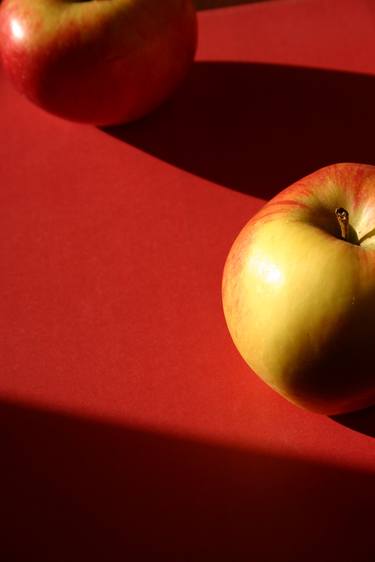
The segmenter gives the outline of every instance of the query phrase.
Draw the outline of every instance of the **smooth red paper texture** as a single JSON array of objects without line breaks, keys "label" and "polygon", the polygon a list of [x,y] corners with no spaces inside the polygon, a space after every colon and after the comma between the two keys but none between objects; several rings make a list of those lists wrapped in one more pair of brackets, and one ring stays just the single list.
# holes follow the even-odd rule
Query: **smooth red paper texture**
[{"label": "smooth red paper texture", "polygon": [[375,7],[367,0],[284,0],[199,13],[200,37],[197,63],[177,95],[154,114],[131,126],[102,129],[70,123],[44,113],[16,94],[0,71],[0,449],[0,559],[12,561],[122,560],[193,561],[367,561],[374,558],[373,508],[375,499],[375,409],[334,419],[309,413],[292,406],[266,386],[246,367],[230,340],[223,317],[220,290],[222,268],[231,243],[245,222],[274,194],[298,178],[326,164],[343,161],[374,163],[375,97]]}]

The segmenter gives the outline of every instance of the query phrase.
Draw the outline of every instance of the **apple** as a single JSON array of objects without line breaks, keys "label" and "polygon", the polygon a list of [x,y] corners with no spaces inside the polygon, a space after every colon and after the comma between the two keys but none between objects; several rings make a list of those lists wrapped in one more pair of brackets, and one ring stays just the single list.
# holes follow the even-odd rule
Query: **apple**
[{"label": "apple", "polygon": [[155,108],[171,95],[185,77],[194,57],[197,39],[197,21],[195,9],[190,0],[5,0],[0,5],[0,53],[4,68],[17,90],[26,96],[33,102],[48,111],[67,119],[101,125],[124,123],[140,118]]},{"label": "apple", "polygon": [[298,181],[274,197],[247,223],[234,242],[226,261],[223,274],[222,295],[225,318],[234,344],[251,369],[265,382],[294,404],[316,412],[331,415],[363,408],[375,403],[375,166],[344,163],[325,167]]}]

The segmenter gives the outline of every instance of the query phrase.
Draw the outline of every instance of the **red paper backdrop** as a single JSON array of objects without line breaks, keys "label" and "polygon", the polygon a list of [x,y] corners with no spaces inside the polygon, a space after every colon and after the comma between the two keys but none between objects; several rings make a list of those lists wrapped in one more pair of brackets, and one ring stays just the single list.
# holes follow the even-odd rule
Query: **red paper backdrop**
[{"label": "red paper backdrop", "polygon": [[374,409],[335,420],[305,412],[287,403],[257,379],[244,364],[231,343],[221,310],[220,285],[224,260],[236,233],[265,200],[294,180],[323,165],[339,161],[374,162],[375,98],[375,5],[365,0],[280,1],[199,13],[200,41],[196,65],[177,96],[153,115],[134,125],[103,130],[69,123],[47,115],[16,95],[0,72],[0,321],[1,557],[5,561],[130,560],[190,561],[213,560],[365,562],[374,558],[373,508],[375,497]]}]

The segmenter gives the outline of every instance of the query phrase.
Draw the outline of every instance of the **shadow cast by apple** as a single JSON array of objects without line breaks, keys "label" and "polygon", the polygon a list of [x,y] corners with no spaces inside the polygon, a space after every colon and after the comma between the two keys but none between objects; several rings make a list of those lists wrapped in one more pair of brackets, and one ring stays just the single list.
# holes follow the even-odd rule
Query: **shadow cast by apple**
[{"label": "shadow cast by apple", "polygon": [[202,562],[233,561],[276,562],[323,562],[337,560],[344,562],[366,562],[374,557],[373,508],[375,500],[375,474],[269,453],[207,443],[63,415],[3,402],[0,406],[0,428],[1,446],[0,559],[9,562],[119,561]]},{"label": "shadow cast by apple", "polygon": [[374,406],[354,412],[333,416],[332,417],[333,420],[338,423],[353,430],[375,438],[375,404]]},{"label": "shadow cast by apple", "polygon": [[344,161],[374,163],[373,134],[375,127],[375,78],[367,75],[275,65],[228,62],[196,62],[188,79],[175,97],[153,114],[133,124],[108,128],[107,132],[165,161],[218,184],[266,199],[299,178],[324,165]]}]

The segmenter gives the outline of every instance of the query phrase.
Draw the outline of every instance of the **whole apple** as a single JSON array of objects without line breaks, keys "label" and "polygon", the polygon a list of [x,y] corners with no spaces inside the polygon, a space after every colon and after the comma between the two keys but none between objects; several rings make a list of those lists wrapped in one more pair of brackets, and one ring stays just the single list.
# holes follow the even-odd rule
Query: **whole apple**
[{"label": "whole apple", "polygon": [[325,167],[293,184],[268,202],[244,227],[231,248],[224,268],[222,294],[225,317],[232,338],[241,355],[255,373],[273,388],[295,404],[320,413],[335,414],[367,407],[375,402],[375,166],[346,163]]},{"label": "whole apple", "polygon": [[71,120],[101,125],[124,123],[140,118],[155,108],[173,93],[185,76],[194,58],[197,38],[197,23],[196,12],[190,0],[5,0],[0,5],[0,46],[3,65],[16,89],[45,110]]}]

